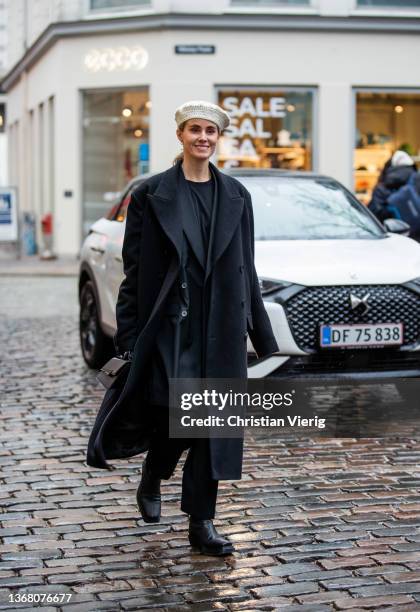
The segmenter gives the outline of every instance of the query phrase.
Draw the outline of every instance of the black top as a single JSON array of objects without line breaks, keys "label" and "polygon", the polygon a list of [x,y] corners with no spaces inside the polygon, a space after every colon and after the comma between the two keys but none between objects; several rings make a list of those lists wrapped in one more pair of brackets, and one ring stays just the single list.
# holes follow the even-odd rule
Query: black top
[{"label": "black top", "polygon": [[213,202],[214,188],[214,180],[212,176],[210,180],[203,182],[199,182],[187,180],[187,183],[190,189],[194,208],[194,212],[206,252],[207,254],[209,240],[210,226]]},{"label": "black top", "polygon": [[[190,241],[185,239],[183,243],[183,260],[186,252],[185,271],[187,275],[188,299],[188,315],[184,317],[164,315],[160,328],[156,336],[155,347],[150,360],[150,368],[147,378],[149,382],[147,389],[149,404],[169,406],[169,379],[175,377],[174,364],[174,352],[179,356],[177,376],[181,378],[200,378],[204,377],[203,360],[203,352],[205,347],[206,311],[204,304],[205,295],[203,287],[204,271],[194,257],[189,261]],[[212,215],[217,211],[212,207],[216,188],[214,176],[209,180],[204,182],[186,181],[190,195],[185,203],[188,207],[188,222],[193,218],[193,230],[203,245],[206,257],[208,253]],[[180,299],[178,295],[180,281],[168,295],[168,302],[175,306],[173,315],[179,308]],[[175,333],[174,323],[177,327],[179,334]]]}]

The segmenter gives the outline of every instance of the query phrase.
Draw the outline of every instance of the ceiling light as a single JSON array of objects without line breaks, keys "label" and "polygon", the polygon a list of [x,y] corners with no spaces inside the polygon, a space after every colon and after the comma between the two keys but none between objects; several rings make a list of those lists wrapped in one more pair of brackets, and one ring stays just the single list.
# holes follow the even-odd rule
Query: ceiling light
[{"label": "ceiling light", "polygon": [[294,112],[296,109],[295,105],[291,104],[289,104],[286,106],[286,110],[289,112]]},{"label": "ceiling light", "polygon": [[134,131],[134,135],[136,138],[140,138],[143,134],[143,132],[140,128],[136,128]]},{"label": "ceiling light", "polygon": [[401,105],[396,105],[394,108],[395,113],[401,114],[404,110],[403,106]]},{"label": "ceiling light", "polygon": [[133,112],[131,107],[127,106],[122,109],[122,115],[127,118],[131,116]]}]

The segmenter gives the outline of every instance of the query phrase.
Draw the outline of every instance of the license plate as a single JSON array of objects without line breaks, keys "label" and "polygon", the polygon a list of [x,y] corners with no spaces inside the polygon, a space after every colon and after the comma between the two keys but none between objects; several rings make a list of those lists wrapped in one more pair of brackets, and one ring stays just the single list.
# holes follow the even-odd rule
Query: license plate
[{"label": "license plate", "polygon": [[370,324],[350,325],[342,324],[320,325],[320,346],[323,348],[346,347],[380,346],[399,345],[403,343],[403,323],[390,323],[386,324]]}]

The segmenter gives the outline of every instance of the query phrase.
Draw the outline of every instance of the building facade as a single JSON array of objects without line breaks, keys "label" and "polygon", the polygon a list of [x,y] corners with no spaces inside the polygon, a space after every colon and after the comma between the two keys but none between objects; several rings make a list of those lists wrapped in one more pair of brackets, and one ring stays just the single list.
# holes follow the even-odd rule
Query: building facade
[{"label": "building facade", "polygon": [[[8,166],[7,155],[6,119],[6,96],[2,94],[0,89],[0,187],[7,185],[8,178],[7,173]],[[5,73],[8,62],[7,53],[7,30],[6,25],[7,21],[6,14],[6,8],[4,1],[0,0],[0,80]]]},{"label": "building facade", "polygon": [[8,98],[9,183],[19,187],[20,211],[34,211],[38,222],[47,211],[53,214],[54,250],[59,254],[76,255],[91,223],[107,211],[110,199],[135,175],[167,169],[180,149],[175,135],[174,108],[188,99],[210,99],[227,108],[233,123],[223,135],[215,161],[220,166],[282,167],[313,170],[336,177],[366,202],[382,166],[396,148],[403,146],[415,159],[420,159],[420,87],[417,76],[417,58],[420,53],[420,0],[203,0],[199,3],[188,0],[34,0],[9,2],[9,68],[1,84]]}]

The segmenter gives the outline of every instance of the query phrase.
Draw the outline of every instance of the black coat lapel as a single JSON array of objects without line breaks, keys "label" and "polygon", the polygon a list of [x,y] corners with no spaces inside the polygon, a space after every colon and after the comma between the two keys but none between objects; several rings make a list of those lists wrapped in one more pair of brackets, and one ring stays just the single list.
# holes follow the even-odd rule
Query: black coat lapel
[{"label": "black coat lapel", "polygon": [[162,228],[169,239],[173,244],[177,252],[179,263],[181,260],[181,256],[183,236],[182,214],[181,201],[177,194],[178,172],[181,171],[180,166],[181,162],[178,163],[164,172],[161,180],[155,192],[149,195],[153,210]]},{"label": "black coat lapel", "polygon": [[213,235],[210,241],[208,262],[206,272],[206,278],[209,276],[215,264],[229,244],[235,232],[241,218],[244,206],[244,198],[237,192],[232,192],[231,185],[226,176],[222,173],[212,164],[209,165],[215,178],[215,196],[217,193],[217,208],[214,222]]},{"label": "black coat lapel", "polygon": [[212,217],[212,230],[209,243],[209,251],[206,264],[206,259],[197,228],[191,215],[183,215],[183,199],[186,195],[182,190],[187,187],[184,177],[180,177],[179,173],[183,172],[180,161],[164,173],[154,194],[149,195],[154,212],[162,228],[176,249],[180,263],[181,257],[183,237],[183,227],[198,260],[206,271],[206,279],[209,275],[215,264],[229,244],[240,221],[244,206],[244,199],[236,190],[232,191],[230,180],[210,162],[210,167],[215,179],[215,198],[217,198],[215,213]]},{"label": "black coat lapel", "polygon": [[184,176],[181,168],[179,174],[178,191],[177,196],[180,201],[182,213],[184,231],[195,255],[204,270],[206,265],[206,255],[200,232],[199,222],[194,213],[194,207],[190,190]]}]

